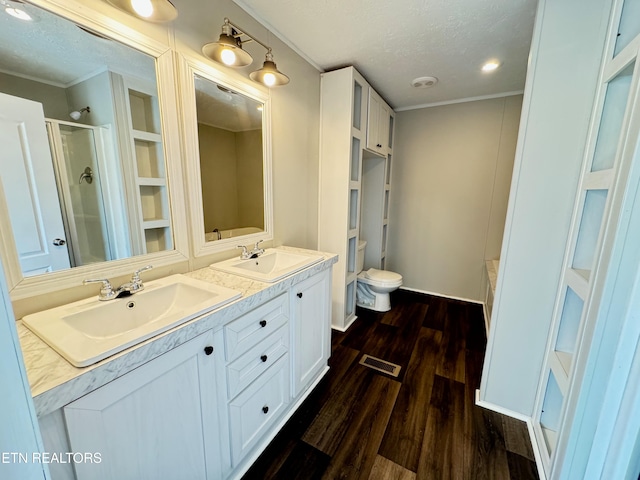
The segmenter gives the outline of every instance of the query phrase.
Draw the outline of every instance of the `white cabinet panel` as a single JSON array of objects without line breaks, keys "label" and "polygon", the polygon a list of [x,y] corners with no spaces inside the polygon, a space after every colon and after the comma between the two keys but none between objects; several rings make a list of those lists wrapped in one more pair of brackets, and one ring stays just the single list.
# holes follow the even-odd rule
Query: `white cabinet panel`
[{"label": "white cabinet panel", "polygon": [[293,389],[295,397],[301,393],[305,388],[327,364],[330,353],[330,314],[329,310],[330,300],[330,271],[326,270],[306,280],[293,288],[291,292],[293,335],[294,333],[293,350]]},{"label": "white cabinet panel", "polygon": [[229,403],[229,414],[233,465],[236,466],[256,445],[285,410],[290,401],[289,356],[285,355],[245,390],[234,400]]},{"label": "white cabinet panel", "polygon": [[230,469],[228,452],[222,453],[227,444],[220,441],[226,431],[226,422],[221,422],[216,389],[216,363],[222,360],[222,349],[214,345],[214,334],[210,331],[176,348],[70,404],[63,409],[72,450],[78,452],[100,452],[101,463],[84,463],[75,465],[78,479],[99,479],[136,480],[166,478],[219,479]]}]

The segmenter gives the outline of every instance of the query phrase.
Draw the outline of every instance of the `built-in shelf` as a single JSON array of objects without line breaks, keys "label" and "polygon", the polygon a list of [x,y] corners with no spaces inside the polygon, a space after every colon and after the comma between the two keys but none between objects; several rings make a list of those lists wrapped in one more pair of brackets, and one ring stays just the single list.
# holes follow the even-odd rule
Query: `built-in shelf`
[{"label": "built-in shelf", "polygon": [[571,353],[559,351],[554,352],[557,357],[558,361],[562,368],[566,377],[569,377],[573,356]]},{"label": "built-in shelf", "polygon": [[135,140],[139,140],[144,142],[153,143],[161,143],[162,139],[161,135],[157,133],[143,131],[132,129],[132,135]]},{"label": "built-in shelf", "polygon": [[349,206],[349,229],[354,230],[358,228],[359,216],[359,199],[360,191],[357,189],[350,189]]},{"label": "built-in shelf", "polygon": [[548,455],[552,454],[556,446],[556,432],[558,431],[560,418],[563,402],[563,396],[554,375],[552,370],[548,370],[547,384],[540,416],[540,422],[545,439]]},{"label": "built-in shelf", "polygon": [[168,226],[161,228],[147,228],[144,230],[147,253],[152,253],[167,250],[173,248],[172,243],[172,237]]},{"label": "built-in shelf", "polygon": [[163,178],[145,177],[138,177],[137,181],[139,186],[165,186],[167,181]]},{"label": "built-in shelf", "polygon": [[345,315],[348,322],[355,314],[355,298],[356,282],[355,280],[348,283],[346,287]]},{"label": "built-in shelf", "polygon": [[351,159],[350,180],[353,182],[359,182],[361,169],[360,165],[361,151],[361,146],[360,139],[356,137],[352,137]]},{"label": "built-in shelf", "polygon": [[392,155],[388,153],[387,158],[386,167],[385,182],[385,186],[389,186],[391,182],[391,173],[392,159]]},{"label": "built-in shelf", "polygon": [[620,74],[608,83],[597,138],[595,150],[592,163],[591,171],[607,170],[613,167],[623,121],[629,94],[634,65],[636,64],[631,64]]},{"label": "built-in shelf", "polygon": [[574,254],[572,264],[573,269],[581,271],[590,271],[593,266],[596,250],[607,199],[608,190],[587,190],[585,194],[584,204],[580,221]]},{"label": "built-in shelf", "polygon": [[361,130],[362,114],[363,87],[358,81],[354,81],[353,100],[353,115],[352,124],[354,129]]},{"label": "built-in shelf", "polygon": [[586,190],[607,190],[611,188],[613,177],[613,169],[608,169],[592,172],[587,172],[583,181],[583,185]]},{"label": "built-in shelf", "polygon": [[348,239],[347,262],[347,271],[351,273],[356,272],[357,243],[357,237],[353,237]]},{"label": "built-in shelf", "polygon": [[624,1],[623,10],[621,16],[621,20],[617,29],[617,35],[614,55],[618,55],[624,48],[628,46],[630,42],[640,34],[640,2]]}]

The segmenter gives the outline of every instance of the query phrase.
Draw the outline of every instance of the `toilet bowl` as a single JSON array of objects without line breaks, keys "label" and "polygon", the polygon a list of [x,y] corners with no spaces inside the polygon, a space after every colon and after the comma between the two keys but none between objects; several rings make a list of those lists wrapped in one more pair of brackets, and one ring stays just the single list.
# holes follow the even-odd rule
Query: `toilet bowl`
[{"label": "toilet bowl", "polygon": [[356,256],[358,273],[357,278],[356,304],[361,307],[381,312],[389,311],[391,307],[390,302],[390,293],[398,288],[402,285],[402,276],[396,273],[372,268],[364,271],[364,253],[366,245],[366,241],[360,241],[358,245],[357,258]]}]

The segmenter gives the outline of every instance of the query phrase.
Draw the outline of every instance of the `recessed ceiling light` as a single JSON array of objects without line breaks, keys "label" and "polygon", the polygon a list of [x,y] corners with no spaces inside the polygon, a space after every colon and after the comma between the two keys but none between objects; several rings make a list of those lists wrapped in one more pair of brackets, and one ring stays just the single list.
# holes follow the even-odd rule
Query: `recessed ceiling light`
[{"label": "recessed ceiling light", "polygon": [[487,72],[495,71],[500,65],[500,62],[496,61],[489,61],[482,66],[482,71]]},{"label": "recessed ceiling light", "polygon": [[426,76],[424,77],[420,77],[416,78],[411,81],[411,85],[416,88],[428,88],[434,86],[438,81],[439,80],[435,77],[430,76]]}]

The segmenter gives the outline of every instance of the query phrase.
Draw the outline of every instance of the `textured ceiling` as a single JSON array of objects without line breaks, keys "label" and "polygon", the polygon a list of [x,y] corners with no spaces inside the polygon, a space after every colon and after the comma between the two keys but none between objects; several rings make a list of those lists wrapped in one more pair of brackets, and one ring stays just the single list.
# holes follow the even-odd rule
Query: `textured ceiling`
[{"label": "textured ceiling", "polygon": [[[359,0],[320,0],[313,2],[302,2],[298,0],[233,0],[269,28],[277,35],[318,67],[326,71],[349,65],[355,66],[394,109],[498,94],[523,90],[537,0],[407,0],[393,1]],[[433,75],[440,80],[434,87],[419,90],[410,85],[413,78]],[[480,67],[489,59],[498,59],[503,65],[491,74],[481,72]]]},{"label": "textured ceiling", "polygon": [[77,80],[107,69],[126,75],[155,80],[155,59],[114,41],[98,37],[79,28],[73,23],[34,6],[24,4],[19,7],[26,10],[35,18],[35,22],[20,21],[0,11],[0,71],[5,72],[59,86],[69,86]]}]

